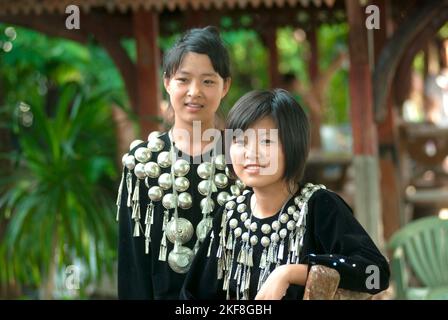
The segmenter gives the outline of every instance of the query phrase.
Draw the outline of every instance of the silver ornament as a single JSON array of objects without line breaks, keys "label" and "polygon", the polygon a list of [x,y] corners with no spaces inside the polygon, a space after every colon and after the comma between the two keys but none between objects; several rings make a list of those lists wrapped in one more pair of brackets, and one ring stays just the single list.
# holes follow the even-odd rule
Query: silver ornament
[{"label": "silver ornament", "polygon": [[161,135],[161,132],[159,131],[152,131],[148,136],[147,140],[149,141],[157,138]]},{"label": "silver ornament", "polygon": [[239,204],[244,202],[246,198],[244,197],[246,196],[238,196],[236,200],[237,204],[238,202]]},{"label": "silver ornament", "polygon": [[261,228],[262,233],[265,234],[269,234],[271,230],[271,228],[269,224],[263,224]]},{"label": "silver ornament", "polygon": [[159,201],[162,199],[163,195],[163,190],[158,186],[152,186],[148,191],[148,197],[153,201]]},{"label": "silver ornament", "polygon": [[171,176],[169,173],[164,173],[159,176],[158,181],[159,186],[163,189],[166,190],[170,189],[172,185],[172,181]]},{"label": "silver ornament", "polygon": [[271,242],[276,243],[278,242],[280,238],[278,234],[279,233],[272,233],[270,237],[271,238]]},{"label": "silver ornament", "polygon": [[225,170],[226,166],[225,160],[225,156],[221,154],[221,155],[216,156],[215,161],[215,165],[218,170]]},{"label": "silver ornament", "polygon": [[175,196],[171,193],[169,193],[164,196],[163,195],[162,203],[165,208],[169,210],[169,209],[173,209],[175,208],[177,204],[177,200]]},{"label": "silver ornament", "polygon": [[283,239],[287,236],[287,230],[285,229],[281,229],[279,233],[279,234],[282,240]]},{"label": "silver ornament", "polygon": [[226,214],[228,220],[229,219],[232,217],[234,210],[228,210]]},{"label": "silver ornament", "polygon": [[233,218],[229,221],[229,225],[231,229],[235,229],[237,227],[238,223],[237,219]]},{"label": "silver ornament", "polygon": [[184,159],[178,159],[175,163],[173,167],[174,173],[176,176],[181,177],[187,175],[190,169],[190,164]]},{"label": "silver ornament", "polygon": [[248,232],[244,232],[242,235],[242,241],[248,241],[249,240],[249,236]]},{"label": "silver ornament", "polygon": [[240,217],[240,219],[243,223],[244,222],[246,221],[248,217],[248,213],[247,212],[243,212]]},{"label": "silver ornament", "polygon": [[245,188],[245,184],[239,179],[238,178],[235,182],[238,187],[240,190],[244,190]]},{"label": "silver ornament", "polygon": [[230,178],[231,176],[230,170],[229,167],[226,166],[224,170],[225,170],[225,172],[226,176]]},{"label": "silver ornament", "polygon": [[204,241],[208,233],[211,229],[212,227],[212,223],[213,219],[211,217],[207,217],[209,218],[202,219],[199,223],[196,228],[196,235],[199,241],[202,242]]},{"label": "silver ornament", "polygon": [[135,152],[135,156],[136,160],[142,163],[145,163],[149,161],[151,157],[151,152],[148,148],[144,147],[139,147]]},{"label": "silver ornament", "polygon": [[241,192],[239,188],[235,185],[231,185],[230,188],[230,192],[231,190],[232,195],[236,196],[240,196],[241,194]]},{"label": "silver ornament", "polygon": [[179,192],[183,192],[187,190],[189,188],[190,184],[189,180],[187,178],[183,177],[177,177],[175,180],[174,184],[174,188]]},{"label": "silver ornament", "polygon": [[146,174],[144,170],[144,164],[142,163],[137,163],[137,164],[134,169],[134,172],[138,179],[144,179],[146,176]]},{"label": "silver ornament", "polygon": [[178,273],[184,274],[184,273],[188,272],[194,257],[194,253],[193,252],[190,248],[182,246],[180,246],[177,250],[173,250],[169,253],[168,258],[168,263],[172,270]]},{"label": "silver ornament", "polygon": [[227,210],[231,210],[235,209],[236,205],[236,203],[234,201],[230,201],[226,203],[225,206]]},{"label": "silver ornament", "polygon": [[217,201],[220,206],[224,205],[228,200],[228,199],[230,196],[229,192],[223,191],[219,193],[217,197]]},{"label": "silver ornament", "polygon": [[206,180],[202,180],[198,185],[198,190],[201,195],[206,196],[207,196],[209,191],[211,187],[211,185],[210,181]]},{"label": "silver ornament", "polygon": [[272,229],[276,231],[278,231],[280,229],[280,225],[279,221],[275,220],[277,221],[273,221],[272,224]]},{"label": "silver ornament", "polygon": [[250,226],[250,230],[253,232],[257,232],[256,231],[258,227],[257,223],[256,222],[252,222]]},{"label": "silver ornament", "polygon": [[154,138],[156,139],[149,140],[147,146],[148,149],[152,152],[157,152],[161,151],[164,147],[165,144],[164,141],[158,138]]},{"label": "silver ornament", "polygon": [[167,151],[162,151],[164,152],[160,152],[157,158],[157,162],[162,168],[166,168],[170,166],[171,164],[171,160],[170,153]]},{"label": "silver ornament", "polygon": [[289,215],[293,215],[296,210],[296,207],[294,206],[289,206],[287,210],[287,212]]},{"label": "silver ornament", "polygon": [[247,208],[246,204],[242,203],[240,203],[237,207],[237,212],[241,213],[245,212]]},{"label": "silver ornament", "polygon": [[185,192],[183,192],[178,195],[178,203],[179,207],[185,210],[186,210],[192,207],[192,197],[189,193]]},{"label": "silver ornament", "polygon": [[291,231],[294,230],[296,223],[294,220],[289,220],[291,221],[288,221],[287,225],[287,229]]},{"label": "silver ornament", "polygon": [[288,214],[284,213],[282,214],[281,214],[280,218],[280,222],[284,224],[288,222],[289,218]]},{"label": "silver ornament", "polygon": [[258,237],[256,235],[252,235],[250,239],[250,242],[252,246],[255,246],[258,242]]},{"label": "silver ornament", "polygon": [[213,200],[205,198],[201,200],[200,205],[201,210],[205,210],[204,209],[207,204],[208,208],[208,212],[212,212],[214,209],[215,205]]},{"label": "silver ornament", "polygon": [[125,166],[126,164],[126,159],[129,154],[130,153],[125,153],[122,158],[122,165]]},{"label": "silver ornament", "polygon": [[261,243],[265,248],[269,246],[270,242],[270,240],[267,236],[263,236],[261,240]]},{"label": "silver ornament", "polygon": [[177,241],[182,244],[184,244],[191,240],[194,232],[194,228],[191,222],[184,218],[177,218],[177,220],[173,216],[166,226],[166,235],[168,239],[171,243],[175,243]]},{"label": "silver ornament", "polygon": [[225,174],[219,173],[215,175],[214,180],[217,187],[221,188],[225,188],[227,186],[228,182],[228,178]]},{"label": "silver ornament", "polygon": [[296,222],[297,221],[298,221],[300,215],[298,211],[296,211],[295,213],[294,211],[293,218]]},{"label": "silver ornament", "polygon": [[250,228],[251,223],[251,219],[246,219],[248,220],[244,221],[244,226],[247,227],[245,228],[249,230]]},{"label": "silver ornament", "polygon": [[198,175],[203,179],[208,179],[212,173],[212,164],[209,162],[203,162],[198,166],[197,171]]},{"label": "silver ornament", "polygon": [[242,233],[242,229],[239,227],[238,227],[234,230],[234,234],[236,238],[240,237]]},{"label": "silver ornament", "polygon": [[144,166],[144,170],[147,176],[151,178],[157,178],[160,176],[161,172],[161,170],[157,163],[153,162],[147,162]]},{"label": "silver ornament", "polygon": [[144,142],[145,141],[139,140],[133,140],[135,141],[131,142],[129,151],[130,150],[131,150],[138,146],[140,144]]},{"label": "silver ornament", "polygon": [[126,166],[129,170],[133,170],[135,166],[135,159],[133,155],[128,155],[125,160],[125,164]]}]

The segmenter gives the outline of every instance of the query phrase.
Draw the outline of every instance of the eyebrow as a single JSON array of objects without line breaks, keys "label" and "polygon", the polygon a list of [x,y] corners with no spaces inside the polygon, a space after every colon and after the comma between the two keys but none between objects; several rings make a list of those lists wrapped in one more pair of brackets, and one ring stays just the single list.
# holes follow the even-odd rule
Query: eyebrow
[{"label": "eyebrow", "polygon": [[[208,77],[217,77],[217,73],[204,73],[199,76]],[[191,73],[188,73],[190,72],[180,70],[180,71],[176,72],[183,75],[191,75]]]}]

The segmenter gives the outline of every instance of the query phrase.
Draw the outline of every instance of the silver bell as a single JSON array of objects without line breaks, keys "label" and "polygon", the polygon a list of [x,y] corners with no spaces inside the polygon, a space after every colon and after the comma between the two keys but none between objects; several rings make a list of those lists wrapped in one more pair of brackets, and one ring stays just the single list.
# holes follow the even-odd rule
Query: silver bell
[{"label": "silver bell", "polygon": [[168,258],[168,263],[172,270],[178,273],[182,274],[188,272],[194,257],[194,253],[193,252],[190,248],[182,246],[180,246],[177,250],[173,250],[169,253]]},{"label": "silver bell", "polygon": [[187,192],[183,192],[178,195],[178,203],[179,207],[185,210],[186,210],[192,207],[192,196]]},{"label": "silver bell", "polygon": [[130,146],[130,150],[134,149],[135,147],[144,142],[145,141],[139,140],[133,140],[135,141],[131,142]]},{"label": "silver bell", "polygon": [[199,241],[202,242],[204,241],[208,233],[211,229],[212,227],[212,223],[213,219],[211,217],[207,217],[207,218],[201,220],[197,226],[196,229],[196,235]]},{"label": "silver bell", "polygon": [[189,189],[190,183],[188,179],[184,177],[178,177],[175,179],[174,186],[175,190],[179,192],[183,192]]},{"label": "silver bell", "polygon": [[202,196],[207,196],[208,193],[211,187],[210,181],[206,180],[202,180],[198,185],[198,190]]},{"label": "silver bell", "polygon": [[177,203],[176,198],[172,193],[169,193],[165,195],[162,200],[162,203],[165,208],[169,210],[169,209],[173,209],[176,207]]},{"label": "silver bell", "polygon": [[144,169],[144,165],[143,163],[139,163],[135,166],[134,171],[135,175],[140,179],[144,179],[146,176]]},{"label": "silver bell", "polygon": [[157,152],[161,151],[164,147],[165,144],[164,141],[158,138],[156,138],[148,141],[147,148],[152,152]]},{"label": "silver bell", "polygon": [[212,173],[212,164],[209,162],[203,162],[198,166],[197,171],[198,175],[203,179],[208,179]]},{"label": "silver bell", "polygon": [[160,152],[157,158],[157,162],[162,168],[166,168],[170,166],[171,164],[171,162],[170,153],[166,151],[162,151],[164,152]]},{"label": "silver bell", "polygon": [[177,241],[182,244],[186,243],[192,238],[194,230],[192,223],[188,220],[184,218],[177,218],[176,220],[173,216],[166,226],[166,235],[169,241],[173,243]]},{"label": "silver bell", "polygon": [[214,180],[217,187],[221,188],[225,188],[227,186],[228,182],[228,178],[225,174],[219,173],[215,175]]},{"label": "silver bell", "polygon": [[236,196],[240,196],[241,195],[241,191],[239,187],[235,185],[231,185],[230,188],[230,192],[231,190],[232,195]]},{"label": "silver bell", "polygon": [[129,170],[133,170],[135,166],[135,159],[133,155],[128,155],[125,160],[125,164],[126,166]]},{"label": "silver bell", "polygon": [[158,186],[152,186],[148,191],[148,197],[153,201],[160,201],[162,198],[163,194],[163,190]]},{"label": "silver bell", "polygon": [[126,159],[129,154],[127,153],[125,153],[122,158],[122,165],[125,166],[126,164]]},{"label": "silver bell", "polygon": [[230,194],[228,192],[224,191],[222,192],[220,192],[217,197],[217,201],[220,206],[221,204],[221,206],[225,204],[230,196]]},{"label": "silver bell", "polygon": [[157,139],[161,134],[161,132],[159,131],[155,131],[151,132],[148,136],[147,140],[150,141],[154,139]]},{"label": "silver bell", "polygon": [[144,166],[144,170],[147,176],[151,178],[157,178],[160,176],[161,172],[161,170],[157,163],[153,162],[147,162]]},{"label": "silver bell", "polygon": [[226,166],[225,160],[225,156],[221,154],[221,155],[216,156],[215,161],[216,168],[220,170],[225,170]]},{"label": "silver bell", "polygon": [[180,159],[176,161],[173,167],[174,171],[174,174],[179,177],[183,177],[184,176],[189,172],[190,168],[190,164],[184,159]]},{"label": "silver bell", "polygon": [[158,181],[159,186],[163,189],[166,190],[170,189],[172,185],[172,181],[171,176],[169,173],[164,173],[159,176]]},{"label": "silver bell", "polygon": [[145,163],[149,161],[151,157],[151,152],[148,148],[144,147],[141,147],[136,150],[134,155],[136,160],[142,163]]},{"label": "silver bell", "polygon": [[205,198],[201,200],[200,205],[201,211],[205,211],[203,210],[207,209],[207,213],[209,213],[213,211],[214,209],[214,205],[215,205],[213,200],[211,199]]}]

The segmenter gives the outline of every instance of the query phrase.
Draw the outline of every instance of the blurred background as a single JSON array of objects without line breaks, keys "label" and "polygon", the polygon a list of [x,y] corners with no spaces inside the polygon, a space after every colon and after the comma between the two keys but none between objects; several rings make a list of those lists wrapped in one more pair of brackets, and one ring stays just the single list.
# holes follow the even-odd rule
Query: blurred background
[{"label": "blurred background", "polygon": [[[416,220],[431,217],[448,218],[448,1],[341,0],[74,0],[11,1],[0,0],[0,299],[116,299],[117,228],[115,198],[122,168],[121,157],[135,138],[145,140],[150,131],[167,129],[172,121],[162,84],[161,65],[163,54],[183,31],[193,27],[218,26],[231,54],[232,86],[220,109],[220,125],[235,101],[249,90],[281,87],[290,90],[307,112],[312,124],[312,148],[304,180],[323,184],[341,195],[354,209],[355,215],[383,251],[393,260],[395,249],[389,245],[392,236]],[[421,289],[435,284],[448,287],[448,232],[444,229],[440,236],[423,245],[437,244],[439,260],[425,256],[425,274],[432,273],[432,262],[443,275],[440,281],[434,277],[429,282],[417,271],[408,270],[411,283]],[[406,297],[394,285],[382,298]]]}]

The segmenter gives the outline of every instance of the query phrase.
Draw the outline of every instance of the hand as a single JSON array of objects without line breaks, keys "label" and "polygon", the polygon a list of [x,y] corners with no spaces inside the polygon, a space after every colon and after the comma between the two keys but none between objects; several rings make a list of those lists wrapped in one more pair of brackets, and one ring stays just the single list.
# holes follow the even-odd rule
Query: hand
[{"label": "hand", "polygon": [[268,277],[266,281],[262,286],[256,295],[255,300],[278,300],[282,299],[285,294],[290,284],[288,277],[288,265],[281,265],[274,270]]}]

